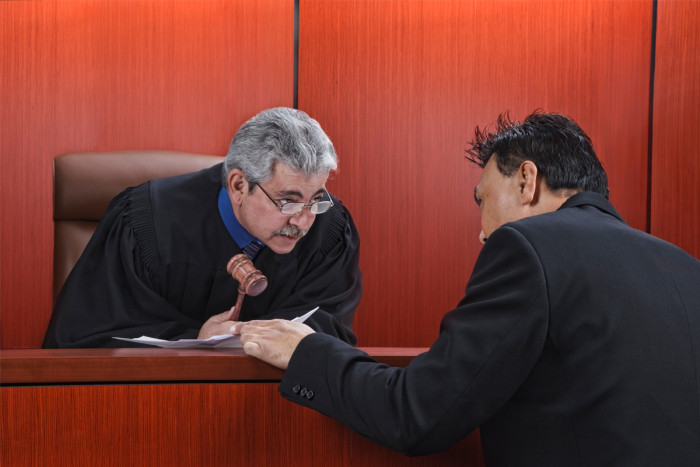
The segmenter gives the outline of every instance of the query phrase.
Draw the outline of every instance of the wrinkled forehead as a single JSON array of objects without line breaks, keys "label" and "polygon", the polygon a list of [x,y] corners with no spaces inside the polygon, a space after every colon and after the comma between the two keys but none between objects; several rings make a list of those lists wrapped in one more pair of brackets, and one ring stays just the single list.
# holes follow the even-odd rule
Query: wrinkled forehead
[{"label": "wrinkled forehead", "polygon": [[310,173],[310,174],[301,169],[296,168],[280,161],[275,161],[271,168],[271,178],[284,179],[316,179],[323,178],[324,180],[328,178],[330,174],[330,171],[324,170],[318,172]]},{"label": "wrinkled forehead", "polygon": [[329,176],[328,172],[323,172],[319,174],[307,175],[302,171],[281,163],[276,163],[273,172],[273,177],[267,182],[277,190],[302,195],[306,195],[321,192],[325,189],[325,184]]}]

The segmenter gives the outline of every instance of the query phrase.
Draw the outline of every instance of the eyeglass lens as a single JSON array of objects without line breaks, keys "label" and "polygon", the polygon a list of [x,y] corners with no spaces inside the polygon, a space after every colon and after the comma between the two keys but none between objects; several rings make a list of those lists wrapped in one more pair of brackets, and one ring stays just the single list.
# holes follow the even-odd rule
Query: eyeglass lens
[{"label": "eyeglass lens", "polygon": [[310,213],[314,214],[318,214],[325,213],[331,206],[331,201],[320,201],[307,206],[303,203],[287,203],[281,206],[280,209],[281,213],[288,215],[295,215],[301,212],[305,207],[309,208]]}]

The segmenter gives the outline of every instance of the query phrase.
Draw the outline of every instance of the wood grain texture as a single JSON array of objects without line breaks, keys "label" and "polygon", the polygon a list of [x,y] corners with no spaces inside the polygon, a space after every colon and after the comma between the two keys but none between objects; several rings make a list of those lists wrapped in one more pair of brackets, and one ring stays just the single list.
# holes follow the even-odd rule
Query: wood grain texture
[{"label": "wood grain texture", "polygon": [[0,142],[1,165],[0,202],[0,236],[2,255],[0,266],[0,348],[36,347],[41,344],[51,310],[53,220],[51,216],[52,158],[66,152],[135,149],[169,149],[208,154],[224,154],[235,130],[247,119],[266,107],[293,104],[293,0],[131,1],[46,1],[0,2]]},{"label": "wood grain texture", "polygon": [[17,467],[40,465],[44,467],[73,465],[100,466],[154,465],[159,466],[214,466],[219,465],[254,466],[430,466],[483,465],[477,432],[470,436],[451,449],[439,454],[416,458],[409,458],[372,443],[327,417],[282,399],[275,384],[169,384],[82,386],[0,387],[0,427],[1,431],[0,458],[2,465]]},{"label": "wood grain texture", "polygon": [[645,229],[652,1],[520,1],[510,0],[480,1],[338,1],[306,0],[300,4],[299,107],[320,120],[334,142],[340,158],[340,173],[330,186],[352,211],[362,237],[361,265],[365,276],[365,293],[355,321],[360,345],[430,345],[437,335],[440,317],[459,302],[479,249],[480,214],[473,201],[473,190],[481,172],[464,160],[464,151],[476,125],[492,124],[500,112],[507,111],[518,120],[537,108],[571,115],[588,132],[609,174],[613,203],[632,226]]},{"label": "wood grain texture", "polygon": [[[0,466],[30,466],[101,465],[108,466],[142,465],[193,466],[235,465],[240,466],[429,466],[484,465],[477,430],[455,446],[439,454],[415,458],[409,458],[372,443],[327,417],[282,399],[276,388],[282,372],[236,350],[214,351],[158,349],[85,349],[51,350],[26,349],[0,351],[0,365],[3,369],[0,399]],[[367,352],[382,363],[405,366],[421,349],[366,348]],[[5,371],[9,368],[10,377],[32,373],[33,380],[9,387]],[[72,377],[59,386],[49,384],[55,375]],[[113,384],[88,385],[98,377]],[[56,372],[49,369],[52,364],[59,368]]]},{"label": "wood grain texture", "polygon": [[[0,350],[0,385],[32,384],[37,385],[67,383],[71,384],[168,381],[211,382],[280,381],[284,372],[255,358],[246,356],[242,349],[219,349],[215,350],[199,349],[124,348],[120,349],[12,349]],[[418,354],[427,350],[426,348],[404,348],[373,347],[362,349],[378,362],[391,366],[404,367]]]},{"label": "wood grain texture", "polygon": [[654,100],[651,199],[651,233],[675,244],[700,259],[700,66],[700,2],[692,0],[662,0],[658,2]]}]

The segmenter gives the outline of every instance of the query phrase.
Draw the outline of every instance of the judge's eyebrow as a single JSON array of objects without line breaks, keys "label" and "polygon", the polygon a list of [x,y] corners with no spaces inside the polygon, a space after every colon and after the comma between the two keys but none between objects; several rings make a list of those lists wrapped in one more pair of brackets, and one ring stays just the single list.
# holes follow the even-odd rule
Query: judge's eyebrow
[{"label": "judge's eyebrow", "polygon": [[[280,198],[290,198],[295,197],[300,199],[303,197],[302,193],[292,190],[288,190],[290,191],[281,191],[276,193],[276,195]],[[311,197],[313,198],[317,196],[317,195],[325,193],[325,191],[323,187],[322,187]]]}]

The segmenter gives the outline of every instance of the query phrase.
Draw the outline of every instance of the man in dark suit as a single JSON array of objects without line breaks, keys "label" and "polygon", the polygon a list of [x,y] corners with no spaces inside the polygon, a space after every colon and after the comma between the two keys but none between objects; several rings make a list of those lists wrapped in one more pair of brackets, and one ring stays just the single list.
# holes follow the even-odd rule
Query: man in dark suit
[{"label": "man in dark suit", "polygon": [[478,131],[468,157],[484,169],[474,196],[482,212],[482,248],[460,304],[443,318],[438,339],[427,352],[415,358],[405,369],[380,365],[358,349],[294,323],[279,320],[238,324],[246,352],[286,370],[279,389],[284,397],[335,418],[370,439],[413,456],[447,449],[479,426],[487,465],[570,466],[577,465],[700,466],[700,261],[672,245],[628,226],[608,201],[607,178],[587,135],[570,119],[561,115],[534,113],[521,123],[500,116],[495,133]]}]

